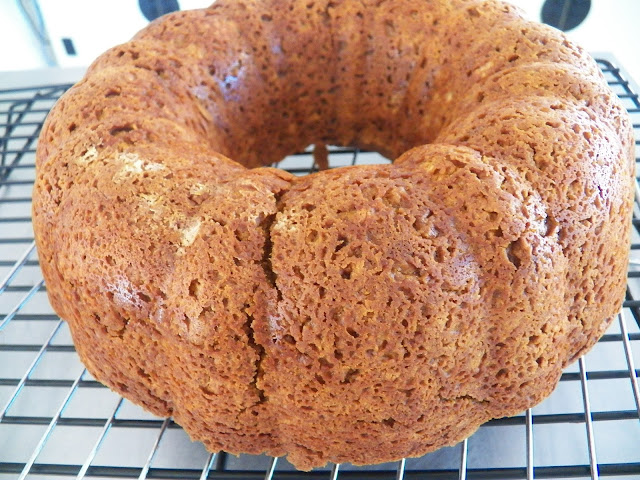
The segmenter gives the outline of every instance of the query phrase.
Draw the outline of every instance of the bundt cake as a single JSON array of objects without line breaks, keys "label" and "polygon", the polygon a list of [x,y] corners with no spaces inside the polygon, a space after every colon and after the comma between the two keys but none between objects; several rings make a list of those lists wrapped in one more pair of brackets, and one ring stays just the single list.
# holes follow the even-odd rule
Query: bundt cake
[{"label": "bundt cake", "polygon": [[[628,255],[634,162],[630,120],[592,59],[555,29],[524,20],[515,8],[495,0],[220,0],[207,9],[173,13],[150,24],[133,39],[104,53],[52,109],[39,138],[33,213],[38,252],[51,304],[69,324],[80,357],[96,379],[157,415],[170,416],[210,450],[285,455],[302,470],[332,462],[373,463],[414,456],[460,441],[489,419],[512,415],[536,404],[552,391],[564,367],[594,345],[622,304]],[[313,143],[365,147],[396,160],[391,164],[336,168],[301,177],[265,166]]]}]

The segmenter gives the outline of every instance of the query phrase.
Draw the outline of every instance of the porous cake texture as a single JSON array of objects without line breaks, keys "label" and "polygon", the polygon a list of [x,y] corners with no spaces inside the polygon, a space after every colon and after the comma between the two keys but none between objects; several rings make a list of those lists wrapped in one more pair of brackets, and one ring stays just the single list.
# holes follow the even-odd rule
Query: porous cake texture
[{"label": "porous cake texture", "polygon": [[[592,59],[557,30],[524,20],[517,9],[499,1],[457,0],[220,0],[208,9],[173,13],[152,23],[129,42],[105,52],[53,109],[39,139],[33,207],[34,226],[40,261],[53,308],[68,321],[78,353],[94,377],[157,415],[170,416],[210,450],[284,455],[302,470],[332,462],[375,463],[421,454],[464,439],[486,420],[518,413],[542,400],[553,390],[563,369],[597,341],[621,306],[625,288],[633,187],[633,140],[629,118]],[[369,147],[395,160],[393,164],[346,167],[300,177],[266,166],[312,143]]]}]

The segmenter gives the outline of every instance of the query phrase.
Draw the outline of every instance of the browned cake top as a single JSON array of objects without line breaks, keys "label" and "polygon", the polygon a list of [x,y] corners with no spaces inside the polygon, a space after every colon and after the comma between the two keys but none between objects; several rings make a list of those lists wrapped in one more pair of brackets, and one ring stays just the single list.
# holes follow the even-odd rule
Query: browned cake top
[{"label": "browned cake top", "polygon": [[[175,13],[150,24],[131,41],[107,51],[51,111],[39,140],[33,214],[40,260],[53,308],[69,322],[79,355],[95,378],[158,415],[170,415],[211,450],[285,455],[300,469],[335,462],[375,463],[423,453],[461,440],[490,418],[514,414],[539,402],[554,389],[562,368],[595,343],[621,305],[624,291],[632,194],[633,148],[629,118],[590,57],[555,30],[523,20],[516,9],[498,1],[220,0],[209,9]],[[396,160],[393,164],[339,168],[300,178],[265,166],[311,143],[370,147]]]}]

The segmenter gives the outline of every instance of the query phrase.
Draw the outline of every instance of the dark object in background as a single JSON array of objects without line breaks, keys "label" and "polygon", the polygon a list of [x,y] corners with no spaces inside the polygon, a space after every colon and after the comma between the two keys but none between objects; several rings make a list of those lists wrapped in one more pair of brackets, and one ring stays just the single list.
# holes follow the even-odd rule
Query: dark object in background
[{"label": "dark object in background", "polygon": [[177,0],[138,0],[140,10],[147,19],[151,21],[165,14],[175,11],[180,10],[180,8]]},{"label": "dark object in background", "polygon": [[75,47],[71,38],[62,38],[62,40],[65,50],[66,51],[68,55],[73,56],[77,55],[77,53]]},{"label": "dark object in background", "polygon": [[571,30],[581,24],[589,13],[591,5],[591,0],[546,0],[542,8],[541,17],[541,21],[563,31]]}]

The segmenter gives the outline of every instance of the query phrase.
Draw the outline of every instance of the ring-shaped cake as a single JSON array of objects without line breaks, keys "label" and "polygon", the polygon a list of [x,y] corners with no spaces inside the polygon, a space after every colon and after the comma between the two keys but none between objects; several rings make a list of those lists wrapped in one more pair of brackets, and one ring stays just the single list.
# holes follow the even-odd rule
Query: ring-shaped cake
[{"label": "ring-shaped cake", "polygon": [[[208,9],[170,14],[150,24],[131,41],[105,52],[51,111],[39,139],[33,211],[39,257],[53,307],[69,323],[78,354],[96,379],[157,415],[170,416],[211,450],[287,455],[301,469],[333,462],[373,463],[417,455],[460,441],[489,419],[515,414],[541,401],[552,391],[564,367],[594,345],[620,307],[625,287],[633,187],[633,141],[629,118],[592,59],[556,30],[524,20],[516,9],[498,1],[456,0],[220,0]],[[299,177],[265,166],[313,143],[368,147],[396,160],[392,164],[345,167]]]}]

